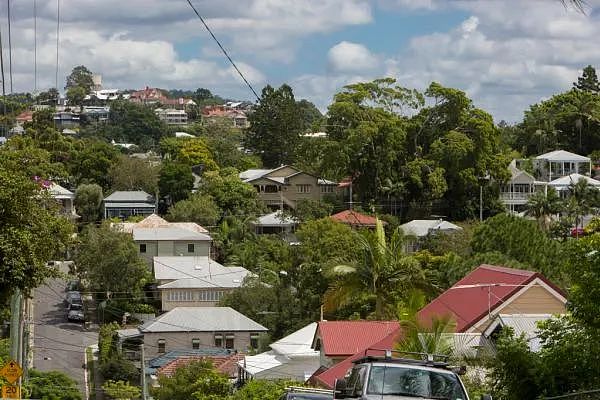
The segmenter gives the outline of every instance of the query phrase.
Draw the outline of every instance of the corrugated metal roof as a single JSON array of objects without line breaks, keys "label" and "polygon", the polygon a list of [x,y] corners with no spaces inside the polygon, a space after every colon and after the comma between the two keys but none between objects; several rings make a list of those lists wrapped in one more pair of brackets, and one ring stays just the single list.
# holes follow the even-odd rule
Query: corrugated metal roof
[{"label": "corrugated metal roof", "polygon": [[153,197],[149,194],[143,191],[116,191],[110,195],[105,198],[104,201],[115,202],[154,202]]},{"label": "corrugated metal roof", "polygon": [[290,226],[298,224],[299,222],[298,220],[288,215],[284,215],[281,211],[277,211],[272,213],[264,215],[258,218],[254,225],[258,226],[269,227],[275,227]]},{"label": "corrugated metal roof", "polygon": [[570,152],[563,150],[556,150],[540,155],[535,158],[538,159],[553,161],[574,161],[589,162],[590,158]]},{"label": "corrugated metal roof", "polygon": [[133,237],[134,241],[162,241],[166,240],[179,241],[210,241],[211,237],[205,234],[185,229],[173,227],[161,227],[157,228],[133,228]]},{"label": "corrugated metal roof", "polygon": [[154,203],[128,202],[108,202],[110,203],[105,203],[104,206],[107,209],[114,209],[121,208],[126,209],[133,208],[153,210],[155,209],[155,207]]},{"label": "corrugated metal roof", "polygon": [[241,286],[242,282],[250,272],[244,268],[235,266],[229,267],[224,266],[206,256],[181,257],[173,256],[153,257],[154,273],[155,279],[159,281],[174,281],[159,286],[159,289],[170,288],[208,288],[213,287],[232,288]]},{"label": "corrugated metal roof", "polygon": [[576,173],[559,178],[558,178],[548,183],[548,185],[558,189],[563,188],[567,188],[572,184],[576,184],[580,180],[585,180],[588,184],[596,187],[600,186],[600,181],[593,179],[593,178]]},{"label": "corrugated metal roof", "polygon": [[431,302],[419,312],[419,317],[424,320],[428,320],[435,315],[451,315],[456,320],[456,332],[463,332],[504,302],[525,285],[537,278],[539,278],[559,292],[562,292],[540,274],[530,271],[495,266],[483,264],[477,268]]},{"label": "corrugated metal roof", "polygon": [[413,220],[407,223],[400,225],[400,227],[406,235],[413,235],[418,237],[422,237],[427,236],[430,232],[435,231],[451,231],[462,230],[461,227],[451,223],[444,220],[439,219],[437,220]]},{"label": "corrugated metal roof", "polygon": [[[336,221],[347,224],[357,226],[361,226],[374,227],[376,224],[376,218],[372,216],[366,215],[358,212],[354,210],[346,210],[333,215],[330,218]],[[382,224],[386,225],[388,223],[382,220]]]},{"label": "corrugated metal roof", "polygon": [[269,346],[277,353],[290,357],[310,356],[319,355],[319,351],[313,350],[312,345],[313,340],[317,327],[317,322],[314,322],[273,343]]},{"label": "corrugated metal roof", "polygon": [[541,342],[538,336],[538,323],[552,318],[552,314],[500,314],[491,326],[486,330],[486,334],[490,335],[497,326],[506,327],[511,327],[516,337],[523,335],[529,343],[530,350],[536,352],[540,350],[541,346]]},{"label": "corrugated metal roof", "polygon": [[117,224],[116,225],[122,228],[123,231],[132,233],[134,228],[169,228],[167,227],[184,229],[200,233],[208,233],[208,230],[193,222],[169,222],[155,214],[151,214],[139,222],[125,222]]},{"label": "corrugated metal roof", "polygon": [[[319,321],[317,334],[321,339],[321,345],[325,355],[331,357],[348,356],[364,350],[391,334],[399,331],[400,327],[398,321]],[[317,343],[313,342],[313,347]]]},{"label": "corrugated metal roof", "polygon": [[140,329],[143,333],[160,332],[218,332],[253,331],[257,332],[262,331],[267,331],[268,329],[233,309],[229,307],[178,307],[141,326]]}]

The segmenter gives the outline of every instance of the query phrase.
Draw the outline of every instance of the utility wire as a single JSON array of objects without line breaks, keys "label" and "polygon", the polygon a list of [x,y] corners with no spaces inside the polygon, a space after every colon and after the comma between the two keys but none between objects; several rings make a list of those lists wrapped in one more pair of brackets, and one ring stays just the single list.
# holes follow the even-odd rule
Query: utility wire
[{"label": "utility wire", "polygon": [[[59,41],[60,35],[59,37],[60,29],[60,0],[57,0],[57,15],[56,36],[56,61],[55,82],[55,86],[58,91],[59,66]],[[58,103],[58,98],[57,101]]]},{"label": "utility wire", "polygon": [[12,53],[11,32],[11,21],[10,4],[10,0],[7,0],[7,8],[8,30],[8,35],[9,57],[9,66],[10,88],[10,93],[14,92],[13,91],[13,84],[12,63]]},{"label": "utility wire", "polygon": [[5,113],[5,102],[4,104],[5,96],[5,84],[4,63],[3,50],[1,34],[1,28],[0,30],[0,69],[2,84],[2,97],[4,106],[4,110],[3,110]]},{"label": "utility wire", "polygon": [[33,0],[33,4],[34,24],[34,93],[37,93],[37,0]]},{"label": "utility wire", "polygon": [[191,0],[187,0],[187,2],[200,20],[211,36],[217,44],[225,56],[252,92],[258,101],[260,102],[260,97],[246,78],[229,55],[228,53],[216,37],[203,18],[199,13],[192,3]]}]

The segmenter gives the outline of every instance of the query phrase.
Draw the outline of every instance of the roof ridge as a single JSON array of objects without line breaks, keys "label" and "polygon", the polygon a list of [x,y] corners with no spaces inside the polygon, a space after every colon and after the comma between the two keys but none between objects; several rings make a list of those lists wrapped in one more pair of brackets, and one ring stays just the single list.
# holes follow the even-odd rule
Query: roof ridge
[{"label": "roof ridge", "polygon": [[[515,275],[530,277],[540,273],[533,271],[527,270],[514,268],[505,266],[499,266],[488,264],[480,264],[473,272],[478,269],[485,269],[497,272],[502,272]],[[466,278],[470,274],[468,274],[464,277]]]}]

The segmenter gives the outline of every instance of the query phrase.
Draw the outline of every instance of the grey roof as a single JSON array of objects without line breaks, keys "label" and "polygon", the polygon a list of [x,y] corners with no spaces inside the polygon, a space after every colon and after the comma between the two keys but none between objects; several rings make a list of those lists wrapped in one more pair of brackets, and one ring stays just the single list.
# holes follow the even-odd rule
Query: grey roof
[{"label": "grey roof", "polygon": [[254,224],[255,226],[272,227],[281,227],[297,225],[299,221],[291,216],[282,214],[281,211],[275,211],[275,212],[261,216],[257,220]]},{"label": "grey roof", "polygon": [[105,198],[104,201],[115,202],[141,202],[141,203],[145,202],[154,203],[153,197],[149,194],[143,191],[116,191],[110,195]]},{"label": "grey roof", "polygon": [[239,174],[240,179],[241,179],[246,182],[259,178],[273,171],[272,169],[250,169],[245,171],[244,171]]},{"label": "grey roof", "polygon": [[240,287],[244,279],[250,272],[242,267],[226,267],[211,259],[207,256],[179,257],[175,256],[167,256],[165,257],[154,257],[153,260],[155,279],[159,281],[172,281],[159,286],[159,289],[176,288],[231,288]]},{"label": "grey roof", "polygon": [[67,189],[55,183],[52,183],[52,184],[48,190],[49,190],[49,192],[54,198],[59,199],[73,199],[75,198],[75,194]]},{"label": "grey roof", "polygon": [[192,231],[187,229],[173,227],[139,228],[134,227],[132,231],[134,241],[207,241],[211,240],[210,236],[206,234]]},{"label": "grey roof", "polygon": [[113,209],[120,208],[124,209],[135,208],[143,208],[150,209],[154,210],[155,206],[153,202],[152,203],[130,202],[108,202],[110,203],[105,203],[104,206],[107,209]]},{"label": "grey roof", "polygon": [[436,220],[413,220],[400,226],[403,232],[408,235],[413,235],[419,237],[423,237],[428,235],[432,231],[443,231],[462,230],[461,227],[446,221],[440,219]]},{"label": "grey roof", "polygon": [[559,190],[568,188],[571,184],[575,184],[580,180],[585,180],[590,185],[596,187],[600,187],[600,181],[593,179],[593,178],[576,173],[574,173],[567,176],[561,177],[554,180],[548,183],[548,185],[553,187]]},{"label": "grey roof", "polygon": [[556,150],[551,152],[550,152],[537,156],[536,159],[546,160],[551,161],[570,161],[589,162],[591,158],[562,150]]},{"label": "grey roof", "polygon": [[540,350],[541,346],[541,342],[538,336],[538,323],[552,318],[552,314],[500,314],[493,323],[486,330],[485,334],[489,336],[498,326],[503,327],[509,327],[513,329],[516,337],[524,335],[529,344],[530,350],[536,352]]},{"label": "grey roof", "polygon": [[140,329],[143,333],[162,332],[223,332],[246,331],[267,331],[268,329],[240,313],[229,307],[178,307],[141,326]]},{"label": "grey roof", "polygon": [[116,331],[117,334],[119,338],[127,339],[128,338],[132,338],[140,336],[142,336],[142,334],[138,328],[128,328],[124,329],[120,329]]}]

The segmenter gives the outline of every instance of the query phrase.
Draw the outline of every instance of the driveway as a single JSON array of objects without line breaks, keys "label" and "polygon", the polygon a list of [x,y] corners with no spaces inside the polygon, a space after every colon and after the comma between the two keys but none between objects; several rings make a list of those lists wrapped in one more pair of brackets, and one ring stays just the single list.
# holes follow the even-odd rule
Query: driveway
[{"label": "driveway", "polygon": [[84,377],[84,370],[85,348],[92,344],[97,343],[97,328],[86,330],[81,323],[71,323],[66,320],[66,312],[64,302],[66,281],[61,279],[54,279],[35,289],[33,302],[34,314],[33,328],[34,332],[33,357],[34,368],[41,371],[59,370],[65,373],[78,382],[81,392],[85,394]]}]

